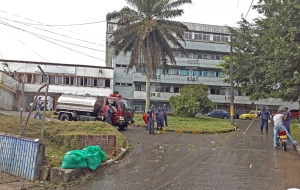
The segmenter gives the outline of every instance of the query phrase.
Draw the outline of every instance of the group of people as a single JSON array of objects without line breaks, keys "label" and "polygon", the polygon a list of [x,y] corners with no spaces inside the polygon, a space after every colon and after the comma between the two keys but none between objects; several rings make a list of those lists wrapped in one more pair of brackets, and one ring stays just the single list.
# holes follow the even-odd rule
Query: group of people
[{"label": "group of people", "polygon": [[[296,147],[296,143],[295,142],[290,135],[291,134],[290,125],[291,121],[290,120],[291,115],[287,107],[286,106],[282,112],[282,110],[277,113],[277,114],[273,116],[274,125],[274,129],[273,145],[274,149],[276,149],[278,145],[277,146],[277,141],[278,131],[285,131],[287,136],[289,140],[293,145],[295,147]],[[260,117],[260,126],[262,136],[263,134],[263,129],[265,126],[266,134],[268,134],[268,122],[270,118],[270,113],[266,108],[266,106],[263,106],[261,112],[260,112],[256,115]]]},{"label": "group of people", "polygon": [[154,131],[155,120],[156,118],[157,128],[157,133],[160,134],[164,134],[163,128],[165,123],[166,128],[168,126],[167,117],[167,108],[165,103],[162,108],[158,108],[158,110],[159,111],[155,112],[154,105],[152,105],[149,111],[142,116],[143,121],[144,119],[145,124],[149,131],[149,134],[156,134]]}]

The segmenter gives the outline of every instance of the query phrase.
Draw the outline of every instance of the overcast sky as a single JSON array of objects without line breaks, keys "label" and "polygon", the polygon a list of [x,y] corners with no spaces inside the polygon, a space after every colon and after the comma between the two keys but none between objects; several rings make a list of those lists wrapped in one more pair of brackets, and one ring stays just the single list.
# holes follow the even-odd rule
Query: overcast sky
[{"label": "overcast sky", "polygon": [[[82,0],[0,0],[0,59],[34,61],[75,64],[94,65],[105,66],[105,36],[106,28],[105,17],[107,13],[115,10],[119,10],[126,5],[125,0],[90,0],[86,1]],[[240,19],[242,14],[246,15],[252,0],[193,0],[193,4],[189,5],[183,6],[185,13],[182,17],[175,19],[181,21],[206,24],[235,26]],[[103,22],[94,24],[71,26],[41,26],[44,25],[64,25],[96,22],[99,21],[105,21]],[[251,20],[259,16],[256,11],[251,9],[248,14],[247,19]],[[259,0],[254,0],[254,5]]]}]

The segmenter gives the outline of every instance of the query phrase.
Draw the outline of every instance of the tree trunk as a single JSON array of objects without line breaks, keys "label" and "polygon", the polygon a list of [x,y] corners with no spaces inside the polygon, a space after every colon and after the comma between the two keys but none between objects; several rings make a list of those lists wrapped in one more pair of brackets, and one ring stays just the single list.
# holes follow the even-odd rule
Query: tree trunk
[{"label": "tree trunk", "polygon": [[150,84],[151,86],[150,81],[150,76],[151,76],[150,72],[146,72],[145,79],[146,77],[146,99],[145,112],[147,112],[150,108]]}]

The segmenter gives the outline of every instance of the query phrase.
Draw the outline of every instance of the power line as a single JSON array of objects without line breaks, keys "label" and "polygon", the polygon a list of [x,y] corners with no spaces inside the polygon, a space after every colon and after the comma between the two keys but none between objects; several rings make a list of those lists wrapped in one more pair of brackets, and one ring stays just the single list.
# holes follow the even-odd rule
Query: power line
[{"label": "power line", "polygon": [[0,51],[0,54],[2,58],[3,60],[4,58],[3,56]]},{"label": "power line", "polygon": [[18,40],[25,46],[36,54],[43,59],[48,62],[50,61],[47,60],[36,52],[34,50],[29,47],[23,42],[15,36],[16,39]]},{"label": "power line", "polygon": [[[0,25],[1,24],[17,29],[30,34],[34,36],[38,36],[41,37],[46,38],[57,41],[68,44],[84,48],[92,50],[106,53],[106,51],[102,50],[100,50],[84,46],[68,42],[60,40],[45,36],[35,33],[19,28],[12,25],[4,22],[2,21],[0,21]],[[109,52],[107,53],[112,54],[114,53],[110,53]]]},{"label": "power line", "polygon": [[85,25],[96,24],[104,22],[106,22],[106,20],[104,21],[98,21],[85,23],[73,24],[61,24],[63,25],[55,24],[52,25],[48,24],[44,24],[40,23],[42,24],[37,24],[24,22],[13,20],[8,19],[4,18],[0,18],[3,19],[19,23],[31,25],[46,26],[74,26]]},{"label": "power line", "polygon": [[[22,18],[29,21],[38,23],[38,25],[45,26],[47,25],[41,22],[26,18],[27,17],[22,17],[18,15],[14,14],[11,14],[16,17]],[[69,30],[65,30],[71,33],[82,35],[83,34],[77,33]],[[0,11],[5,13],[8,14],[10,14],[4,11],[0,10]],[[64,30],[65,29],[59,28],[56,29]],[[35,23],[27,23],[32,25]],[[48,26],[53,27],[55,26],[48,25]],[[92,38],[98,39],[99,38],[93,37]],[[107,22],[105,21],[98,21],[101,22]],[[23,22],[17,21],[15,21],[21,23]],[[91,38],[92,37],[90,36],[86,36],[89,37]]]},{"label": "power line", "polygon": [[238,9],[239,5],[239,0],[237,1],[237,5],[236,9]]},{"label": "power line", "polygon": [[245,18],[246,19],[249,12],[251,8],[254,1],[255,0],[252,0],[251,4],[250,5],[246,15]]},{"label": "power line", "polygon": [[[105,60],[100,59],[89,55],[78,51],[72,49],[56,43],[49,40],[47,40],[42,37],[41,37],[37,34],[38,35],[33,35],[36,37],[46,41],[54,44],[65,48],[78,53],[98,60],[106,62],[105,61]],[[0,25],[1,24],[11,27],[19,29],[19,28],[13,26],[6,23],[2,21],[0,21]],[[22,29],[21,29],[19,30],[26,31]],[[29,33],[31,33],[30,31]]]},{"label": "power line", "polygon": [[[22,23],[21,24],[34,28],[35,28],[39,30],[40,30],[50,33],[57,35],[58,35],[69,38],[73,39],[87,43],[88,43],[96,45],[105,46],[105,45],[100,44],[84,40],[77,38],[73,38],[69,36],[61,34],[47,30],[32,26]],[[1,17],[0,19],[2,19]]]}]

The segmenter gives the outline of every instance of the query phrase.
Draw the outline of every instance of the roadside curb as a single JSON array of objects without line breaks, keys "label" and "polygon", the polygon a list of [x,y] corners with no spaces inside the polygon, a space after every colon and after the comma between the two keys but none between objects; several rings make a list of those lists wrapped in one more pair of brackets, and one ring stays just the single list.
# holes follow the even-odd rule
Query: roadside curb
[{"label": "roadside curb", "polygon": [[[231,129],[216,131],[205,131],[207,130],[201,131],[193,131],[181,130],[169,129],[165,127],[163,127],[163,131],[172,132],[180,133],[180,134],[184,133],[189,134],[210,134],[223,133],[227,133],[231,132],[236,131],[239,127],[236,123],[232,129]],[[142,128],[145,126],[135,125],[130,125],[134,127],[138,127]]]}]

